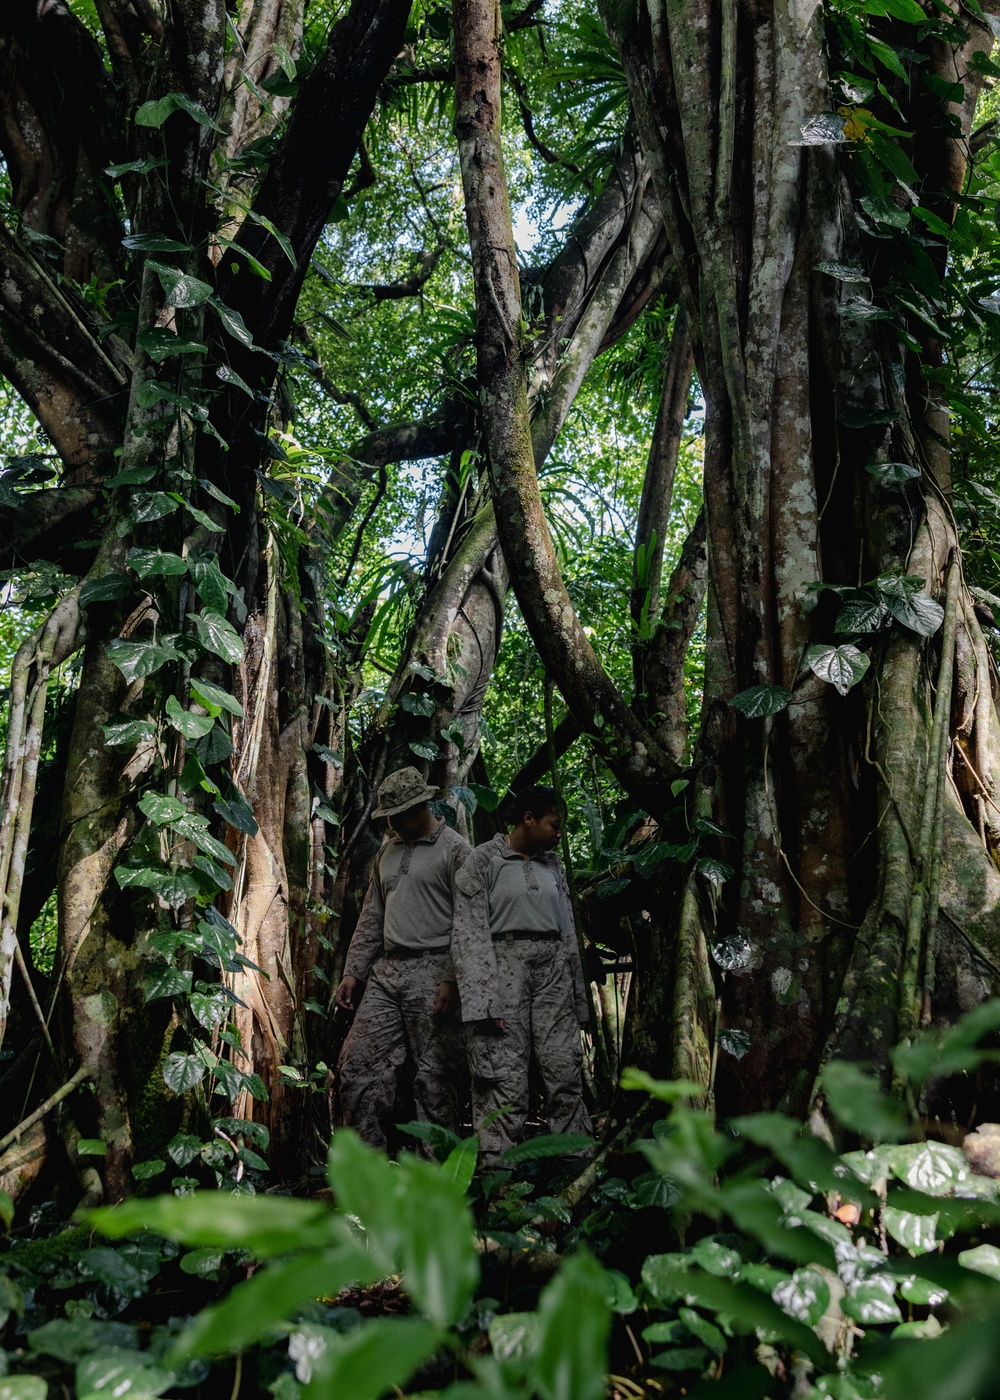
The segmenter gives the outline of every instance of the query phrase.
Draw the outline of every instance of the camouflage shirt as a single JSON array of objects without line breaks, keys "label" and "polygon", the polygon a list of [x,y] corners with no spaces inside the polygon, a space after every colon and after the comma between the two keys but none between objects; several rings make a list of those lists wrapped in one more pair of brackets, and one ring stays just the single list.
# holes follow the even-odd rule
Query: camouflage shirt
[{"label": "camouflage shirt", "polygon": [[451,951],[462,1004],[462,1019],[467,1022],[506,1017],[505,995],[498,973],[493,934],[515,929],[558,933],[566,952],[573,984],[575,1014],[582,1025],[588,1022],[588,1002],[568,885],[562,863],[553,852],[526,858],[511,849],[505,835],[499,834],[475,848],[456,876],[456,897]]},{"label": "camouflage shirt", "polygon": [[[420,951],[446,948],[451,942],[456,873],[470,852],[469,842],[439,819],[429,835],[411,843],[393,834],[384,842],[374,858],[369,886],[345,961],[344,974],[365,981],[382,952],[400,948]],[[445,980],[455,980],[450,964],[446,968]]]}]

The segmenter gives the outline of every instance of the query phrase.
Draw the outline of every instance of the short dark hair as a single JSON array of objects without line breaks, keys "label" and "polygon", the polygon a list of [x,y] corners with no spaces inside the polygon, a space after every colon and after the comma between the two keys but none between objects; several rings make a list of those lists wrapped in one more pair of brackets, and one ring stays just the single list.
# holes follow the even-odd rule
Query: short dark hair
[{"label": "short dark hair", "polygon": [[528,813],[537,818],[541,817],[548,813],[559,811],[559,803],[553,786],[533,785],[518,792],[510,802],[509,810],[512,823],[517,826]]}]

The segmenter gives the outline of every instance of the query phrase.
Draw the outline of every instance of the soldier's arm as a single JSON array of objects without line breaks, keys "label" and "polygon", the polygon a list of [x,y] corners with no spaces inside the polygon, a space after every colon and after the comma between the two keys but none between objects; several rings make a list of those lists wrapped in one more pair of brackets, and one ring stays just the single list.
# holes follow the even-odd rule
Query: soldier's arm
[{"label": "soldier's arm", "polygon": [[[449,842],[450,882],[452,899],[453,915],[456,896],[456,875],[472,853],[472,848],[464,838],[454,833],[454,839]],[[449,944],[449,950],[442,976],[442,982],[457,984],[457,978],[451,946]],[[454,923],[451,936],[454,937]]]},{"label": "soldier's arm", "polygon": [[380,878],[379,857],[377,853],[373,866],[372,874],[359,919],[353,934],[344,966],[344,976],[363,981],[367,980],[376,961],[382,952],[383,943],[385,904]]},{"label": "soldier's arm", "polygon": [[505,1014],[499,980],[496,957],[488,920],[488,892],[486,882],[490,856],[488,850],[482,854],[475,850],[455,874],[456,896],[451,950],[461,999],[463,1022],[474,1022],[502,1019]]},{"label": "soldier's arm", "polygon": [[588,993],[584,977],[572,901],[564,868],[559,861],[557,869],[560,909],[560,935],[566,951],[573,982],[574,1006],[579,1023],[584,1026],[589,1025],[590,1015]]}]

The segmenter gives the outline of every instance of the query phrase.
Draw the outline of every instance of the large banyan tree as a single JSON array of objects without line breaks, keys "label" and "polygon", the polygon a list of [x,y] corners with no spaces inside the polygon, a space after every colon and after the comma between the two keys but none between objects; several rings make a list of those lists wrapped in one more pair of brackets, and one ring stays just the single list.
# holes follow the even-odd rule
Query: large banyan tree
[{"label": "large banyan tree", "polygon": [[[888,1047],[1000,990],[996,673],[967,589],[952,504],[948,404],[956,258],[969,259],[969,157],[973,115],[993,36],[979,8],[893,0],[835,6],[645,1],[605,7],[632,103],[627,135],[550,261],[520,283],[500,141],[502,90],[545,161],[559,161],[534,130],[521,72],[505,68],[504,38],[543,21],[537,1],[511,13],[483,0],[456,0],[447,63],[421,71],[419,36],[448,30],[442,11],[414,18],[407,0],[357,0],[327,17],[293,0],[227,5],[199,0],[11,0],[0,17],[0,141],[10,190],[0,237],[0,369],[36,417],[60,464],[51,485],[3,498],[5,566],[56,565],[67,588],[12,663],[0,838],[0,1031],[11,1017],[9,1084],[28,1107],[69,1083],[53,1119],[89,1193],[130,1191],[133,1168],[214,1135],[219,1162],[267,1142],[274,1166],[294,1175],[312,1125],[296,1085],[330,1049],[324,1011],[371,841],[372,795],[382,774],[416,756],[445,788],[484,781],[478,725],[511,590],[566,709],[531,777],[585,733],[633,805],[655,819],[659,851],[590,918],[612,948],[617,917],[638,930],[630,1053],[649,1068],[694,1079],[722,1106],[806,1105],[825,1055],[871,1059],[889,1074]],[[451,84],[476,296],[476,370],[450,381],[423,417],[368,429],[304,492],[285,451],[290,369],[325,377],[300,309],[322,231],[375,177],[363,134],[379,105],[408,83]],[[653,304],[674,306],[635,537],[631,689],[608,676],[576,614],[548,528],[538,477],[591,364]],[[370,613],[334,617],[326,563],[347,533],[352,565],[389,465],[430,458],[446,463],[436,526],[379,716],[360,740],[349,724]],[[693,364],[705,403],[704,505],[667,579],[664,546]],[[27,930],[56,887],[59,943],[48,984],[27,963]],[[689,733],[684,656],[705,607],[707,640],[701,715]],[[28,1181],[44,1158],[44,1125],[0,1165],[8,1189]],[[53,739],[52,677],[75,654],[79,667]],[[444,236],[408,280],[374,297],[418,295],[448,241]],[[79,1134],[106,1142],[101,1180],[80,1165]]]}]

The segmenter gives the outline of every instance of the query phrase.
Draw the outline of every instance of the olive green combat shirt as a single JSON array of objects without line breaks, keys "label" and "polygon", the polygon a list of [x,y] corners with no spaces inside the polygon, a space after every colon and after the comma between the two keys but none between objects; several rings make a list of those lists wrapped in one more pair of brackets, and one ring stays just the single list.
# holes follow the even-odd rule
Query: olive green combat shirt
[{"label": "olive green combat shirt", "polygon": [[[449,949],[452,936],[455,896],[455,875],[471,851],[470,843],[440,819],[428,835],[410,843],[394,833],[382,844],[374,859],[369,886],[345,962],[344,975],[367,981],[376,960],[383,954],[398,950],[419,952]],[[450,957],[442,974],[442,980],[456,980]]]}]

